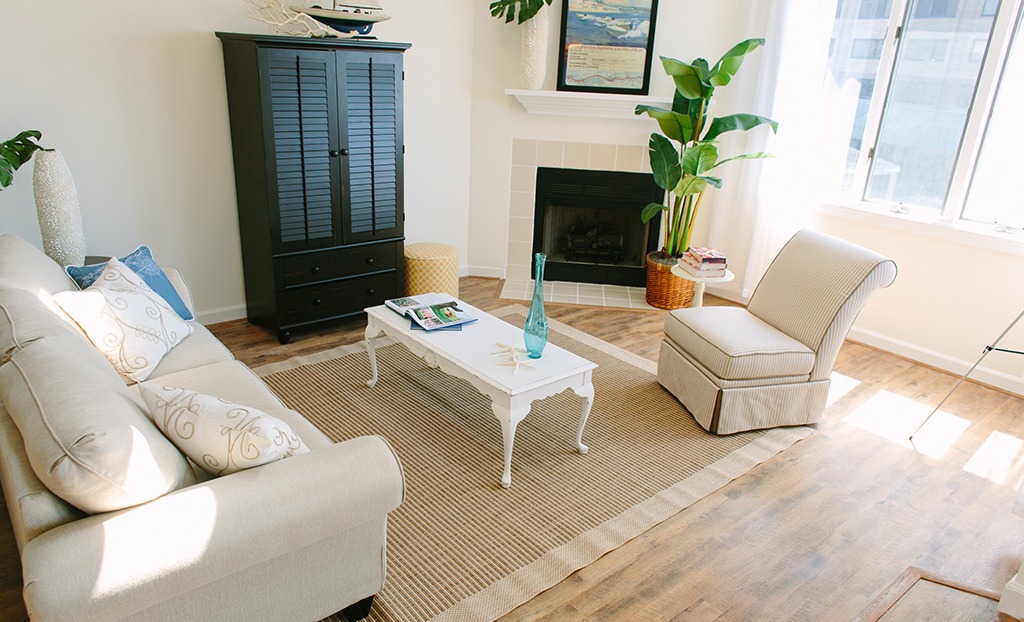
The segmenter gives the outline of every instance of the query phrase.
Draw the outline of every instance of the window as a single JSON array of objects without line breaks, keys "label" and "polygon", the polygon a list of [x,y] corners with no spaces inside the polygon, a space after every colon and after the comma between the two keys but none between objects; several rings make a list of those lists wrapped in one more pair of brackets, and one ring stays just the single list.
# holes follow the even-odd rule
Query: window
[{"label": "window", "polygon": [[958,0],[919,0],[915,13],[915,17],[920,18],[951,18],[956,16]]},{"label": "window", "polygon": [[883,43],[883,39],[855,39],[852,44],[850,57],[854,59],[880,59]]},{"label": "window", "polygon": [[889,16],[890,0],[861,0],[860,9],[858,13],[859,19],[885,19]]},{"label": "window", "polygon": [[965,221],[1015,227],[1024,226],[1024,208],[1009,186],[1014,174],[1015,111],[1024,105],[1024,49],[1024,40],[1013,46],[1019,32],[1023,0],[892,0],[861,0],[858,7],[850,0],[846,11],[835,20],[832,37],[835,42],[829,61],[826,85],[838,103],[828,107],[837,126],[845,128],[848,155],[834,161],[846,163],[846,171],[836,177],[836,198],[846,204],[884,208],[951,223]]}]

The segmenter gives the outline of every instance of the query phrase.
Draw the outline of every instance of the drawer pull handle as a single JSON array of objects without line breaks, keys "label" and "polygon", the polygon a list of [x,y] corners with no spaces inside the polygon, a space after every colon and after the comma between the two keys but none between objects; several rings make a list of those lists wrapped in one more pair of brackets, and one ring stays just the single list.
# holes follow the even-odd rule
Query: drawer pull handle
[{"label": "drawer pull handle", "polygon": [[311,268],[311,272],[314,274],[316,274],[320,272],[320,270],[319,266],[314,266]]},{"label": "drawer pull handle", "polygon": [[318,298],[316,299],[314,299],[313,303],[314,305],[318,305],[322,304],[322,299]]},{"label": "drawer pull handle", "polygon": [[370,287],[367,291],[367,294],[372,296],[373,295],[375,294],[375,289],[371,288]]},{"label": "drawer pull handle", "polygon": [[366,262],[369,265],[373,265],[374,263],[374,259],[372,258],[368,258]]}]

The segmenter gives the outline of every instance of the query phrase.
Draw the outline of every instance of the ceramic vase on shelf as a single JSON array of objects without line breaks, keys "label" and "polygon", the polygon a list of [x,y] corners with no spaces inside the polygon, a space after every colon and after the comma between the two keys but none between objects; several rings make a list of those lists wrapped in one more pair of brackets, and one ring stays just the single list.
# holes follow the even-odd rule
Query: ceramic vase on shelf
[{"label": "ceramic vase on shelf", "polygon": [[548,335],[548,324],[544,308],[543,293],[543,274],[546,258],[545,253],[536,253],[534,265],[534,291],[529,311],[524,328],[524,343],[530,358],[540,358],[543,350],[546,346]]},{"label": "ceramic vase on shelf", "polygon": [[63,155],[57,150],[39,150],[34,156],[33,188],[44,252],[61,266],[84,265],[86,246],[75,184]]},{"label": "ceramic vase on shelf", "polygon": [[522,25],[521,48],[521,66],[523,89],[538,90],[542,88],[546,73],[548,45],[549,20],[548,16],[549,10],[542,9]]}]

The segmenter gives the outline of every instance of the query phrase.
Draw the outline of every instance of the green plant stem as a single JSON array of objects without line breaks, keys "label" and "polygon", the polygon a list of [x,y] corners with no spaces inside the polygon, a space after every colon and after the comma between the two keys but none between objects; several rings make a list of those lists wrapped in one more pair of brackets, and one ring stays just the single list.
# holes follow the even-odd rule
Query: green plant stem
[{"label": "green plant stem", "polygon": [[686,247],[683,252],[689,251],[689,241],[691,237],[692,231],[701,202],[705,192],[702,192],[697,195],[693,208],[690,222],[688,224],[685,236],[686,242],[687,242]]}]

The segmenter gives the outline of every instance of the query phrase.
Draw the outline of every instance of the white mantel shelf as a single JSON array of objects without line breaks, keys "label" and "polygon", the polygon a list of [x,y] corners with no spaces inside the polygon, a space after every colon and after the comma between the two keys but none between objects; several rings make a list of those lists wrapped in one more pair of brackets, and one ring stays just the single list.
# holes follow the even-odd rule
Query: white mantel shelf
[{"label": "white mantel shelf", "polygon": [[529,114],[580,116],[624,119],[629,118],[648,119],[646,115],[638,116],[633,113],[637,104],[653,105],[668,109],[672,100],[647,96],[556,91],[506,89],[505,93],[516,98]]}]

